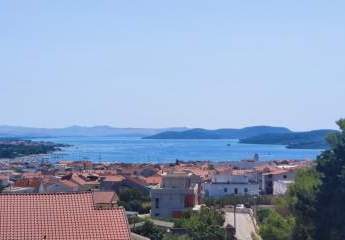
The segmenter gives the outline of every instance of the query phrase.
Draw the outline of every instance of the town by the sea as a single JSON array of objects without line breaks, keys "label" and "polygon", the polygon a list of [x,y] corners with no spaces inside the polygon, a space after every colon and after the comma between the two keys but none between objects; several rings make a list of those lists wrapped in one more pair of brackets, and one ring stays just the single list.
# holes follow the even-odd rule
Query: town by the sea
[{"label": "town by the sea", "polygon": [[46,157],[51,161],[68,160],[89,160],[95,162],[111,162],[134,163],[164,163],[173,162],[177,160],[186,161],[212,161],[216,162],[233,161],[252,159],[255,154],[258,154],[260,160],[264,161],[275,160],[287,160],[291,159],[298,160],[313,160],[321,153],[322,149],[317,150],[313,149],[288,149],[282,145],[246,144],[239,143],[238,140],[205,140],[147,139],[143,139],[140,137],[61,137],[55,138],[35,138],[36,141],[49,141],[57,143],[68,144],[72,146],[63,148],[61,151],[50,154]]}]

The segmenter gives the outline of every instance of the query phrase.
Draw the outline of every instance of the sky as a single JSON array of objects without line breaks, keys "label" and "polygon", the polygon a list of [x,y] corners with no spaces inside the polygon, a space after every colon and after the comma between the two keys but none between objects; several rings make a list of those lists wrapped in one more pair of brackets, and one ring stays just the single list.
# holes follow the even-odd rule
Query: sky
[{"label": "sky", "polygon": [[38,1],[0,0],[0,125],[10,125],[40,127],[51,127],[107,125],[118,127],[165,127],[180,126],[209,128],[242,127],[256,125],[285,126],[295,130],[307,130],[321,128],[336,128],[335,121],[345,115],[345,1],[291,0],[287,1],[251,0],[242,1],[222,0],[211,1],[193,0],[155,1],[151,0],[103,1],[80,0]]}]

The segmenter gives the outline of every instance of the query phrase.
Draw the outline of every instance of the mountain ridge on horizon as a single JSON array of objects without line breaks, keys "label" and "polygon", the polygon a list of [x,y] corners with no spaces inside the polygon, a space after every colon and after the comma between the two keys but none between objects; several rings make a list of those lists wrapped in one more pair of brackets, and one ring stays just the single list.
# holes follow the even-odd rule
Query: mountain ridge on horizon
[{"label": "mountain ridge on horizon", "polygon": [[189,129],[185,127],[158,128],[136,128],[128,127],[124,128],[108,126],[108,125],[85,126],[75,125],[59,128],[50,128],[28,127],[18,126],[4,125],[0,125],[0,136],[5,137],[67,137],[78,136],[82,137],[103,136],[135,136],[142,137],[156,134],[161,132],[168,131],[183,131]]}]

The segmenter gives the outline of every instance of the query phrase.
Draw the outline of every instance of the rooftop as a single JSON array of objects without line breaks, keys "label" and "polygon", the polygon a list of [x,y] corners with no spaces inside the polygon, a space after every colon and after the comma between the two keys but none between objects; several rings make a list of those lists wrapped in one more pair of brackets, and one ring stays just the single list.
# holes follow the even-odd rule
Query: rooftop
[{"label": "rooftop", "polygon": [[[122,208],[115,208],[104,210],[100,210],[95,207],[94,197],[92,192],[86,192],[84,193],[66,193],[44,194],[0,194],[0,239],[7,240],[21,239],[32,240],[42,239],[55,240],[71,239],[76,240],[130,240],[130,233],[124,209]],[[109,200],[108,195],[100,196],[101,201],[104,199]]]}]

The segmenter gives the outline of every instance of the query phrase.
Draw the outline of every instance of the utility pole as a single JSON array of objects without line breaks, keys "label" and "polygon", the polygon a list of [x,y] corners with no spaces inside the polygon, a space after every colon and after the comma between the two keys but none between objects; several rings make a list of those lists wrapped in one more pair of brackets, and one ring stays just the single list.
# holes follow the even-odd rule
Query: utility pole
[{"label": "utility pole", "polygon": [[234,227],[229,224],[225,226],[225,240],[236,240],[236,231]]},{"label": "utility pole", "polygon": [[258,196],[256,194],[254,197],[254,217],[256,221],[257,213],[257,200]]},{"label": "utility pole", "polygon": [[236,210],[237,204],[235,204],[234,207],[234,228],[236,232]]}]

